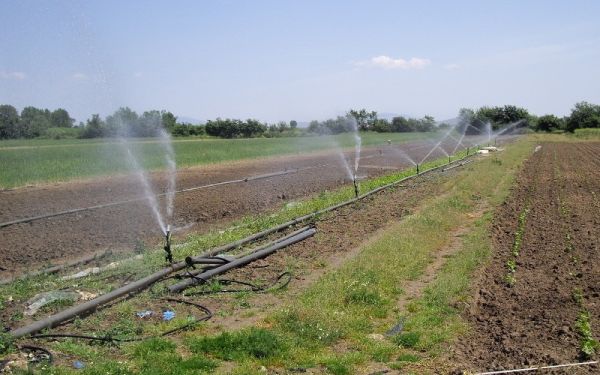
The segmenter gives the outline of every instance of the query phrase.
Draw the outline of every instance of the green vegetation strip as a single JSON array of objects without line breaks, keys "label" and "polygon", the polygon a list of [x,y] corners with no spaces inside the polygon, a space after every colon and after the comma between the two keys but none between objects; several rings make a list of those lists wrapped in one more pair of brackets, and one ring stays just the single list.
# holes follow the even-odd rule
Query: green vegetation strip
[{"label": "green vegetation strip", "polygon": [[[129,171],[125,149],[119,142],[108,140],[104,142],[64,140],[55,141],[41,140],[27,141],[0,141],[0,188],[12,188],[30,184],[63,181],[124,173]],[[294,155],[333,149],[337,147],[346,148],[355,146],[351,133],[328,137],[317,137],[260,138],[227,140],[221,139],[201,139],[197,138],[179,139],[172,141],[178,167],[186,167],[268,157],[279,155]],[[166,167],[162,149],[159,143],[153,139],[141,139],[131,142],[132,152],[139,157],[141,166],[147,170],[160,170]],[[388,139],[397,144],[433,137],[432,133],[387,133],[383,134],[368,132],[361,134],[364,147],[384,145]]]},{"label": "green vegetation strip", "polygon": [[[321,367],[334,374],[350,374],[369,363],[380,362],[395,368],[426,365],[442,352],[445,345],[466,329],[460,318],[458,304],[467,298],[469,281],[473,272],[486,258],[489,251],[488,231],[491,218],[490,212],[474,222],[463,239],[462,247],[448,259],[432,283],[427,286],[421,297],[409,303],[406,310],[397,310],[395,301],[403,297],[403,284],[419,278],[440,248],[448,244],[451,234],[483,203],[495,206],[504,199],[520,163],[531,149],[530,142],[522,141],[512,145],[499,156],[500,164],[490,158],[468,165],[468,169],[443,185],[444,194],[426,199],[418,214],[411,215],[395,225],[361,250],[360,254],[338,269],[328,272],[291,304],[271,315],[259,328],[255,327],[208,337],[200,337],[197,332],[189,332],[181,340],[158,339],[125,347],[125,355],[69,342],[60,343],[62,350],[79,354],[94,362],[83,373],[138,373],[151,374],[164,372],[168,363],[168,372],[182,374],[219,371],[236,374],[261,373],[261,366],[283,368],[289,370]],[[404,322],[403,332],[389,339],[375,338],[371,335],[384,333],[399,320]],[[330,192],[306,203],[323,204]],[[53,368],[54,373],[71,373],[67,368]],[[335,193],[344,194],[351,196],[353,190],[349,188]],[[205,242],[205,236],[193,239],[196,245]],[[111,360],[117,354],[122,362]],[[234,362],[225,366],[223,361]],[[285,216],[285,209],[278,214]]]}]

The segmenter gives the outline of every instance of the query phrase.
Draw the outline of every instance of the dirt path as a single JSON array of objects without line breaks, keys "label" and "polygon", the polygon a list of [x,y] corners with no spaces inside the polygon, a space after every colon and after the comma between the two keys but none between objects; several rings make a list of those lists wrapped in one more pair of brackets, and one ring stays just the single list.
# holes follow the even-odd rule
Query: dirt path
[{"label": "dirt path", "polygon": [[[212,228],[219,227],[246,215],[253,215],[274,209],[293,200],[350,183],[338,154],[319,153],[305,156],[283,157],[215,166],[178,170],[177,189],[184,189],[286,170],[301,169],[297,172],[268,178],[206,188],[176,195],[175,216],[171,223],[179,230],[178,237],[190,232],[205,232]],[[59,263],[109,249],[116,251],[133,248],[137,243],[144,242],[153,245],[161,241],[160,230],[145,200],[131,203],[54,217],[0,228],[0,279],[54,263]],[[71,209],[98,205],[140,197],[141,186],[134,178],[122,176],[81,182],[67,183],[20,189],[0,192],[0,222],[47,214]],[[357,175],[367,177],[390,173],[390,169],[401,169],[411,166],[397,149],[387,146],[364,150],[361,161],[366,167],[360,167]],[[418,161],[427,154],[432,145],[424,143],[402,144],[402,151]],[[166,184],[163,176],[158,173],[150,177],[160,193]],[[435,152],[430,158],[441,157],[443,152]],[[447,148],[455,147],[451,143]]]},{"label": "dirt path", "polygon": [[[475,300],[466,315],[472,327],[471,335],[457,344],[455,359],[462,367],[476,371],[523,368],[531,366],[569,363],[581,360],[580,343],[581,336],[574,325],[583,307],[590,311],[593,332],[600,333],[600,269],[596,266],[599,260],[600,212],[597,197],[600,192],[600,171],[595,156],[600,150],[600,143],[547,143],[528,160],[508,201],[498,209],[493,226],[493,257],[477,284]],[[520,250],[516,258],[513,253],[519,218],[524,212],[526,217]],[[561,373],[578,374],[599,373],[598,365],[571,369]],[[512,286],[506,279],[509,269],[507,261],[516,259],[515,281]],[[579,304],[573,296],[577,288],[582,289],[583,303]]]}]

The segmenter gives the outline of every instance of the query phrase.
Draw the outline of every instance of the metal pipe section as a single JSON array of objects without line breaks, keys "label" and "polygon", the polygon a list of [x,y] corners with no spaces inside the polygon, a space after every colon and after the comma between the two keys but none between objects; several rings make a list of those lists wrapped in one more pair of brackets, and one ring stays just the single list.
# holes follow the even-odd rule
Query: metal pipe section
[{"label": "metal pipe section", "polygon": [[226,272],[232,269],[240,267],[262,258],[266,257],[280,249],[301,241],[312,236],[316,233],[316,229],[311,228],[282,241],[277,242],[270,246],[261,250],[252,253],[248,255],[237,259],[233,261],[198,274],[194,276],[194,277],[171,286],[168,288],[169,292],[174,293],[180,292],[186,288],[206,282],[209,279],[215,276]]}]

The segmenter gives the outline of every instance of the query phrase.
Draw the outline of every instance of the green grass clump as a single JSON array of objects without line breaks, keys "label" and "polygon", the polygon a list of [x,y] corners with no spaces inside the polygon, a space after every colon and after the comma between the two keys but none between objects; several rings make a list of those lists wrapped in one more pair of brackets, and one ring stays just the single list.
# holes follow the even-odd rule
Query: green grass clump
[{"label": "green grass clump", "polygon": [[600,348],[600,344],[597,340],[593,338],[589,314],[590,313],[586,311],[581,311],[576,322],[576,327],[578,332],[581,336],[580,347],[581,354],[583,358],[588,359],[592,357]]},{"label": "green grass clump", "polygon": [[217,336],[211,337],[203,337],[191,340],[188,346],[192,352],[211,354],[217,358],[227,360],[242,359],[246,357],[251,357],[259,359],[273,357],[284,353],[284,346],[282,340],[275,334],[269,330],[251,327],[253,328],[233,333],[225,332]]},{"label": "green grass clump", "polygon": [[572,135],[573,137],[581,139],[599,139],[600,137],[600,129],[598,128],[585,128],[581,129],[575,129],[574,133]]},{"label": "green grass clump", "polygon": [[399,345],[400,345],[405,348],[415,348],[417,345],[420,339],[420,334],[417,332],[405,332],[407,333],[402,333],[395,336],[393,340],[393,341]]},{"label": "green grass clump", "polygon": [[[0,188],[12,188],[29,184],[62,181],[130,172],[125,149],[118,141],[110,139],[103,140],[36,140],[0,141],[0,184]],[[336,136],[324,137],[257,138],[247,139],[207,139],[193,138],[173,140],[173,147],[178,167],[185,167],[285,155],[303,154],[340,147],[345,148],[354,146],[354,140],[352,134],[341,134]],[[144,170],[160,170],[166,168],[164,153],[157,139],[131,139],[130,146]],[[414,133],[389,133],[383,134],[368,132],[361,134],[363,147],[384,145],[389,138],[396,144],[430,137],[432,134]]]}]

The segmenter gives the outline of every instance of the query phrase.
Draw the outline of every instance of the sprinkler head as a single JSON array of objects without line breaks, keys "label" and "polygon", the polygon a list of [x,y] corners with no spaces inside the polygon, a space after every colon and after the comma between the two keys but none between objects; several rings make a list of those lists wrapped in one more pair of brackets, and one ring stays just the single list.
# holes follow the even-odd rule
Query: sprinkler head
[{"label": "sprinkler head", "polygon": [[164,249],[166,253],[165,259],[171,264],[173,263],[173,258],[171,250],[171,235],[170,226],[167,226],[167,228],[165,236],[165,244]]},{"label": "sprinkler head", "polygon": [[353,181],[355,196],[355,198],[358,198],[359,194],[359,191],[358,186],[356,180],[356,176],[354,176]]},{"label": "sprinkler head", "polygon": [[419,170],[419,164],[416,164],[416,174],[418,175],[420,173]]},{"label": "sprinkler head", "polygon": [[451,162],[451,156],[448,156],[448,164],[452,163]]}]

